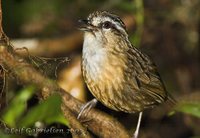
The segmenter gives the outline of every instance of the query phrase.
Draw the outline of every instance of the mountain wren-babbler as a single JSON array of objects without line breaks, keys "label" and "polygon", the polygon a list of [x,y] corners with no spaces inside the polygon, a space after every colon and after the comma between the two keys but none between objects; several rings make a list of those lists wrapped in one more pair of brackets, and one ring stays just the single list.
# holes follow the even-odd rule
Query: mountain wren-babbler
[{"label": "mountain wren-babbler", "polygon": [[[84,79],[89,89],[95,98],[103,104],[108,107],[114,110],[118,111],[122,111],[127,113],[131,113],[140,112],[138,123],[135,134],[135,137],[137,137],[139,129],[142,113],[143,110],[147,108],[151,108],[158,104],[162,103],[167,99],[168,95],[166,90],[154,64],[148,56],[140,51],[131,44],[129,40],[125,25],[121,19],[118,16],[105,11],[97,11],[89,15],[90,16],[85,20],[79,20],[80,24],[81,22],[80,30],[84,31],[84,39],[82,55],[82,70]],[[91,101],[95,104],[96,100]],[[87,106],[90,104],[86,104]]]}]

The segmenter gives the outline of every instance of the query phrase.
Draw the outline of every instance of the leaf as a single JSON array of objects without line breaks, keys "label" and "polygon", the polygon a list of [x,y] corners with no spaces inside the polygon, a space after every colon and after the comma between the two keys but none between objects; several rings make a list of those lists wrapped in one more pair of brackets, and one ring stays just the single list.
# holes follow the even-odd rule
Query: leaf
[{"label": "leaf", "polygon": [[62,113],[61,108],[61,97],[58,95],[53,95],[49,97],[44,101],[40,104],[32,108],[25,116],[25,117],[20,120],[20,126],[27,127],[33,124],[38,121],[42,121],[48,124],[49,124],[57,122],[61,123],[65,125],[68,125],[68,121],[67,121]]},{"label": "leaf", "polygon": [[24,112],[26,108],[26,104],[27,100],[31,98],[34,93],[34,87],[30,86],[24,89],[15,97],[14,98],[10,104],[8,108],[7,107],[3,115],[2,116],[3,121],[8,125],[12,127],[15,127],[16,126],[16,122]]},{"label": "leaf", "polygon": [[12,134],[11,135],[10,130],[0,130],[0,138],[24,138],[22,136],[18,136],[14,134]]},{"label": "leaf", "polygon": [[192,115],[200,118],[200,103],[186,103],[182,104],[177,107],[177,111],[178,111],[185,113],[190,114]]},{"label": "leaf", "polygon": [[175,110],[181,112],[189,114],[200,118],[200,96],[199,92],[193,92],[193,93],[180,97],[180,98],[176,106],[175,105]]}]

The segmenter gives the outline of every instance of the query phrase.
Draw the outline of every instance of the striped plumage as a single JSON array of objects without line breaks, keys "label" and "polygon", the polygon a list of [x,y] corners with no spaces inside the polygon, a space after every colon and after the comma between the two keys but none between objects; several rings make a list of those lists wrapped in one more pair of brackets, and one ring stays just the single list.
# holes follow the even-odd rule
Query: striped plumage
[{"label": "striped plumage", "polygon": [[106,106],[112,109],[117,111],[121,111],[131,113],[143,111],[146,108],[154,107],[154,106],[163,102],[167,99],[167,93],[155,66],[149,57],[131,45],[130,41],[128,39],[128,35],[126,31],[125,26],[121,19],[117,16],[108,12],[103,11],[90,14],[86,22],[86,26],[81,29],[85,31],[84,35],[84,39],[82,61],[82,68],[83,76],[87,85],[89,89],[96,99],[103,103]]}]

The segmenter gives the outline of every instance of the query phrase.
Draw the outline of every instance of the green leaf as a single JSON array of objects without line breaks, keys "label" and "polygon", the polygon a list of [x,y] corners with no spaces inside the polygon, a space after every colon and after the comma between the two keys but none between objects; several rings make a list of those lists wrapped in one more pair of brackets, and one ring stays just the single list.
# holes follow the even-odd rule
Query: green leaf
[{"label": "green leaf", "polygon": [[25,116],[25,117],[20,120],[20,126],[27,127],[33,124],[38,121],[42,121],[48,124],[54,123],[56,122],[61,123],[65,125],[68,125],[68,121],[67,121],[62,113],[61,108],[61,97],[58,95],[53,95],[49,97],[44,101],[40,104],[32,108]]},{"label": "green leaf", "polygon": [[26,108],[26,104],[27,100],[31,98],[34,93],[34,87],[30,86],[24,89],[15,97],[14,98],[10,104],[8,108],[7,107],[3,115],[2,116],[3,121],[8,125],[12,127],[15,127],[16,126],[16,122],[24,112]]},{"label": "green leaf", "polygon": [[0,137],[3,138],[14,138],[14,136],[9,135],[2,132],[2,129],[0,132]]},{"label": "green leaf", "polygon": [[186,113],[200,118],[200,102],[193,102],[195,103],[188,102],[190,103],[185,102],[183,103],[179,103],[179,105],[177,105],[176,110],[180,112]]}]

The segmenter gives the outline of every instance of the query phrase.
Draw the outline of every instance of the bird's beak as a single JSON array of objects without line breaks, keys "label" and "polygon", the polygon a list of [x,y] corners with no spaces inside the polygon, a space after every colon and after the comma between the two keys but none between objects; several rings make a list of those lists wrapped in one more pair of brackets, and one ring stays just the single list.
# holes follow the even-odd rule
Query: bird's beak
[{"label": "bird's beak", "polygon": [[78,20],[78,29],[82,31],[92,31],[92,30],[94,27],[90,24],[88,20],[83,19],[79,19],[81,20]]}]

